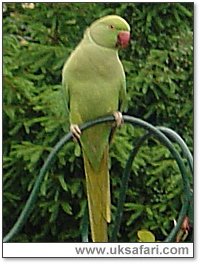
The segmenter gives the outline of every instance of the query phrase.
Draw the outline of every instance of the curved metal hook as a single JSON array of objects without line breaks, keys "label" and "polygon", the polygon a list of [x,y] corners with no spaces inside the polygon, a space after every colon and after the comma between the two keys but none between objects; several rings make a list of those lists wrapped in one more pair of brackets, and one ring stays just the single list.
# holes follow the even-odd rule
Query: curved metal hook
[{"label": "curved metal hook", "polygon": [[[27,220],[32,210],[38,194],[41,183],[46,173],[52,164],[58,151],[62,148],[64,144],[72,138],[72,133],[70,132],[61,139],[55,146],[47,158],[41,169],[30,195],[20,215],[14,225],[6,236],[4,237],[3,242],[7,242],[11,240],[21,229]],[[161,131],[152,125],[138,118],[135,118],[130,116],[124,115],[123,118],[125,122],[130,123],[141,127],[145,129],[156,136],[170,151],[174,158],[175,158],[180,170],[182,177],[186,193],[189,193],[190,188],[185,166],[179,154],[170,141]],[[89,121],[84,124],[80,126],[81,132],[82,131],[94,125],[106,122],[110,122],[114,121],[114,116],[107,116],[105,117],[99,118],[95,120]],[[184,198],[184,202],[179,219],[178,220],[178,224],[182,220],[181,216],[187,211],[188,205],[190,198],[185,195]],[[173,228],[173,234],[170,235],[169,242],[173,238],[177,231]],[[134,155],[132,153],[131,159]],[[128,164],[132,161],[130,160]]]}]

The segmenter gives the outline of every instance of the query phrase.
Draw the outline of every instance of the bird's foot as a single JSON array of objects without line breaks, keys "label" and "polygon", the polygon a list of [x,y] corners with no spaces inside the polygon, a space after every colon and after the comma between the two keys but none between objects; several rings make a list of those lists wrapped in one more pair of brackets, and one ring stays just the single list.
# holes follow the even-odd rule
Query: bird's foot
[{"label": "bird's foot", "polygon": [[115,111],[113,114],[114,117],[116,122],[116,127],[121,127],[121,126],[123,123],[124,122],[123,119],[122,113],[118,111]]},{"label": "bird's foot", "polygon": [[81,131],[78,125],[74,124],[71,124],[70,129],[71,132],[73,136],[73,138],[75,141],[79,141],[80,140],[81,132]]}]

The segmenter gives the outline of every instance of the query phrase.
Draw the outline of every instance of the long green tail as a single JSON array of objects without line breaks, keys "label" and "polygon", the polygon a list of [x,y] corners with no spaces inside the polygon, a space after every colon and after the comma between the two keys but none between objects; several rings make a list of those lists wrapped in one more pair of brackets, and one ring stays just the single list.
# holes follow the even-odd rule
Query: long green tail
[{"label": "long green tail", "polygon": [[111,205],[110,192],[110,181],[108,167],[108,148],[106,147],[99,167],[97,171],[93,169],[87,157],[83,151],[84,164],[86,177],[87,195],[88,199],[89,213],[90,222],[92,238],[92,242],[107,242],[108,240],[107,229],[107,225],[111,220],[110,203]]}]

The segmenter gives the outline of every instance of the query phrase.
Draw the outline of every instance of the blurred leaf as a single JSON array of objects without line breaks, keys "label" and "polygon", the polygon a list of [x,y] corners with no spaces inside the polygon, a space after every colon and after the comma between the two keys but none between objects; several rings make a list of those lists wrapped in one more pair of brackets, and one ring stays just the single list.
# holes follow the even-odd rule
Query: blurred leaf
[{"label": "blurred leaf", "polygon": [[154,234],[147,230],[139,230],[137,233],[138,237],[141,243],[142,242],[155,242],[155,238]]}]

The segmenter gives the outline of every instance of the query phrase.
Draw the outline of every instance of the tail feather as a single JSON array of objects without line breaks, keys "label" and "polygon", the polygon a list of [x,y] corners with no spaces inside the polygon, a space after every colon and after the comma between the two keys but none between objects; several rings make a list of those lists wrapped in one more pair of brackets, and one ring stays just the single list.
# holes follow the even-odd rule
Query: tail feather
[{"label": "tail feather", "polygon": [[102,159],[99,167],[97,171],[93,169],[86,155],[83,150],[84,165],[86,177],[87,195],[88,199],[89,213],[90,222],[92,237],[93,242],[108,242],[107,229],[107,223],[111,222],[110,201],[110,179],[108,169],[108,147],[104,151]]}]

